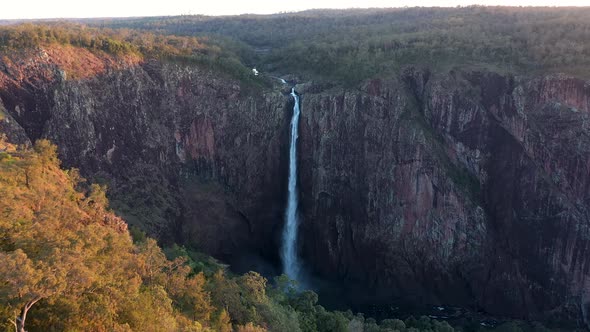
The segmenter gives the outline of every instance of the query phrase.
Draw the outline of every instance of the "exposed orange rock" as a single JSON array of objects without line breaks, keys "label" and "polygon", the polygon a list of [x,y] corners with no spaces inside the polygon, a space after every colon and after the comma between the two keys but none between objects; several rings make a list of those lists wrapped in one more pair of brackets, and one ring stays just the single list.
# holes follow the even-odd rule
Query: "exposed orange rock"
[{"label": "exposed orange rock", "polygon": [[10,85],[30,84],[34,85],[53,81],[60,78],[81,79],[87,78],[101,74],[109,70],[121,69],[138,64],[143,60],[142,56],[132,54],[116,56],[100,51],[93,51],[83,48],[66,45],[52,44],[40,48],[15,51],[3,54],[0,69],[0,87],[6,87]]}]

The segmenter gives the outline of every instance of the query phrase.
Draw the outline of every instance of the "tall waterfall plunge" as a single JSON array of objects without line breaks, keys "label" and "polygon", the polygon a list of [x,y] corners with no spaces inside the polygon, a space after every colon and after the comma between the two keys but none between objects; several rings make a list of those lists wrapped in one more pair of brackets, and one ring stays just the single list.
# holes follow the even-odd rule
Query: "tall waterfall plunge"
[{"label": "tall waterfall plunge", "polygon": [[299,97],[293,88],[291,92],[295,102],[291,122],[291,129],[289,155],[288,199],[287,206],[285,215],[286,221],[283,231],[283,239],[281,251],[281,255],[284,272],[289,278],[300,282],[300,263],[297,254],[298,220],[298,200],[297,177],[297,150],[298,128],[300,113]]}]

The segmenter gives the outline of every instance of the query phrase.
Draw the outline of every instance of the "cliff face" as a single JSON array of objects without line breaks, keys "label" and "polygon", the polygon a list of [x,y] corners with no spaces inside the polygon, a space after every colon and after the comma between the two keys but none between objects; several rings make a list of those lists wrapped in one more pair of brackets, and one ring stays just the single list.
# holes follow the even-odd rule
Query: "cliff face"
[{"label": "cliff face", "polygon": [[[51,119],[46,124],[45,135],[59,143],[63,159],[86,170],[115,173],[124,190],[134,190],[128,180],[133,181],[137,174],[147,173],[142,181],[157,181],[159,185],[147,185],[149,191],[161,191],[156,202],[145,201],[146,208],[153,204],[167,207],[160,219],[154,219],[150,230],[160,234],[171,231],[179,238],[218,255],[230,255],[243,245],[257,247],[261,243],[268,243],[280,226],[281,200],[275,199],[282,194],[281,169],[281,137],[287,116],[286,99],[279,93],[264,95],[243,95],[238,83],[217,77],[212,73],[194,68],[148,63],[144,65],[110,73],[90,81],[65,83],[56,89]],[[130,211],[141,197],[131,197],[125,201]],[[176,222],[174,230],[158,229],[170,225],[170,221]],[[177,193],[177,197],[170,197],[169,192]]]},{"label": "cliff face", "polygon": [[[369,81],[357,90],[310,88],[303,92],[300,134],[301,255],[314,271],[341,282],[359,283],[382,300],[394,297],[417,303],[462,305],[508,316],[564,319],[578,318],[590,299],[590,135],[590,83],[557,75],[532,79],[472,71],[432,75],[426,70],[410,68],[394,79]],[[288,128],[292,102],[286,92],[247,90],[237,82],[198,67],[95,56],[100,64],[91,72],[79,73],[73,65],[91,56],[82,54],[67,63],[57,63],[64,50],[28,53],[19,60],[4,59],[0,67],[0,129],[16,142],[47,136],[56,143],[65,166],[79,167],[86,175],[108,182],[114,208],[130,222],[163,239],[181,241],[229,261],[250,251],[276,260],[278,234],[282,228],[287,165]],[[68,70],[79,74],[69,79]]]},{"label": "cliff face", "polygon": [[[456,159],[476,171],[483,190],[483,204],[489,216],[490,228],[494,230],[490,275],[494,276],[485,285],[482,301],[486,306],[502,308],[507,312],[519,312],[545,315],[551,312],[562,311],[564,303],[586,306],[588,302],[590,257],[587,253],[590,221],[589,204],[590,149],[588,132],[590,85],[584,81],[557,76],[529,80],[479,73],[457,78],[430,82],[425,104],[425,115],[433,126],[456,151]],[[471,99],[453,80],[478,88],[479,92]]]},{"label": "cliff face", "polygon": [[277,253],[275,239],[281,227],[284,160],[282,154],[284,141],[282,137],[288,125],[289,99],[278,92],[263,93],[243,89],[237,81],[198,67],[161,63],[156,61],[136,62],[92,55],[103,65],[74,79],[67,79],[70,71],[56,60],[70,57],[68,62],[84,63],[89,56],[84,53],[65,54],[58,49],[33,51],[14,61],[5,60],[6,70],[0,74],[2,85],[0,95],[6,107],[7,118],[1,125],[8,126],[10,115],[25,129],[6,132],[13,141],[19,139],[24,130],[32,140],[46,136],[58,145],[60,156],[66,167],[79,167],[85,175],[108,184],[113,207],[131,223],[164,240],[184,242],[219,257],[230,259],[249,250],[272,256]]},{"label": "cliff face", "polygon": [[382,295],[405,295],[409,301],[432,303],[470,305],[494,313],[510,316],[561,319],[571,319],[587,308],[590,294],[588,241],[590,237],[590,127],[590,83],[561,76],[527,79],[480,72],[454,72],[433,77],[426,70],[408,69],[396,81],[375,80],[366,84],[360,92],[330,92],[304,95],[302,135],[302,177],[304,254],[323,275],[337,273],[340,278],[366,283]]},{"label": "cliff face", "polygon": [[461,164],[453,162],[447,155],[449,149],[427,123],[417,101],[403,82],[387,82],[373,81],[366,85],[362,92],[343,92],[303,96],[302,157],[301,165],[302,187],[304,255],[327,276],[335,272],[342,278],[366,284],[369,288],[378,289],[382,299],[392,296],[407,296],[406,300],[419,303],[466,303],[473,299],[473,287],[461,279],[474,280],[480,279],[480,262],[488,235],[487,217],[479,200],[480,191],[478,181]]}]

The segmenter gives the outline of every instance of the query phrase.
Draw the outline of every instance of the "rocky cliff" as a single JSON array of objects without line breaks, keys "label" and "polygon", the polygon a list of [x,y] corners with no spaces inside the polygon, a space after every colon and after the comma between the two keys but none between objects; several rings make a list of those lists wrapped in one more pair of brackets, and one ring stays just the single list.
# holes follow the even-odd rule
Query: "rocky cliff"
[{"label": "rocky cliff", "polygon": [[[462,305],[505,316],[579,320],[590,299],[590,256],[587,252],[590,238],[590,83],[569,77],[555,76],[526,78],[481,71],[455,71],[433,74],[422,68],[407,68],[396,78],[368,81],[357,89],[311,87],[301,90],[302,115],[300,133],[301,256],[315,272],[336,282],[357,283],[380,300],[399,298],[416,303]],[[4,57],[0,66],[1,130],[17,142],[46,136],[57,143],[65,165],[79,167],[85,175],[108,182],[114,208],[130,222],[165,240],[180,241],[231,261],[250,251],[276,261],[286,185],[288,125],[292,102],[287,94],[275,89],[248,89],[235,80],[203,68],[135,59],[99,59],[94,71],[68,77],[66,65],[55,60],[63,50],[30,52],[17,60]],[[74,62],[90,57],[80,53]]]},{"label": "rocky cliff", "polygon": [[[227,76],[200,67],[133,59],[117,59],[104,54],[90,54],[81,50],[74,52],[68,47],[41,50],[5,57],[0,74],[0,96],[4,105],[2,129],[12,140],[22,143],[27,139],[49,138],[59,146],[59,154],[66,167],[79,167],[84,175],[107,184],[114,209],[125,217],[128,222],[167,242],[182,242],[228,260],[250,250],[276,260],[277,252],[275,239],[281,228],[285,164],[283,153],[289,114],[289,98],[278,92],[264,93]],[[87,69],[81,73],[74,67],[58,62],[79,63],[85,68],[94,62],[93,70]],[[72,71],[78,73],[72,80]]]},{"label": "rocky cliff", "polygon": [[459,71],[433,75],[424,69],[408,68],[397,79],[368,81],[360,91],[331,91],[303,95],[302,172],[304,254],[321,273],[363,283],[384,297],[401,295],[412,301],[440,304],[468,305],[501,315],[542,319],[569,320],[587,310],[589,297],[590,181],[590,82],[558,75],[536,78],[505,76],[487,72]]}]

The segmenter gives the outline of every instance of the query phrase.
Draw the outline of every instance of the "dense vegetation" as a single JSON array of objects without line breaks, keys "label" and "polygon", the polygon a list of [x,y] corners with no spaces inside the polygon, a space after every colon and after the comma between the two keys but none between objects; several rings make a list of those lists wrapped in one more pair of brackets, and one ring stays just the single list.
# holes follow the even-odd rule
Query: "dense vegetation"
[{"label": "dense vegetation", "polygon": [[57,22],[42,24],[24,24],[4,26],[0,26],[0,54],[56,44],[85,48],[94,52],[101,52],[117,56],[133,55],[148,58],[154,58],[166,61],[180,62],[186,64],[200,64],[219,71],[224,72],[247,83],[260,84],[264,82],[252,75],[251,70],[243,65],[240,59],[243,46],[238,42],[233,42],[223,38],[212,39],[206,37],[198,38],[191,36],[166,35],[158,33],[128,29],[95,28],[80,24],[72,24]]},{"label": "dense vegetation", "polygon": [[557,8],[481,7],[475,6],[459,8],[415,8],[380,10],[327,10],[265,16],[214,17],[192,16],[90,21],[90,24],[99,24],[119,28],[135,28],[163,33],[204,36],[222,35],[246,43],[257,50],[260,57],[256,59],[251,57],[243,61],[266,63],[268,69],[334,80],[350,84],[371,77],[391,74],[402,66],[410,64],[426,65],[434,69],[447,69],[456,66],[472,66],[524,74],[531,72],[565,72],[590,78],[590,8]]},{"label": "dense vegetation", "polygon": [[[176,246],[163,251],[155,242],[136,230],[130,234],[125,223],[109,210],[104,187],[86,183],[75,169],[65,170],[60,169],[55,146],[45,140],[38,140],[33,149],[18,148],[0,139],[0,262],[0,328],[6,331],[39,331],[334,331],[455,331],[448,323],[432,320],[427,317],[385,320],[380,323],[357,314],[327,311],[317,303],[317,295],[310,291],[299,292],[291,282],[282,275],[271,283],[254,271],[235,277],[212,258]],[[510,323],[500,327],[499,331],[524,331],[518,324]],[[547,331],[541,327],[525,327],[531,331]]]},{"label": "dense vegetation", "polygon": [[485,7],[473,6],[454,8],[420,8],[349,10],[317,10],[295,13],[264,16],[246,15],[235,17],[192,16],[81,20],[81,24],[50,22],[40,25],[27,24],[0,27],[0,50],[57,42],[113,53],[132,53],[163,58],[204,63],[215,66],[243,79],[252,79],[249,71],[244,65],[261,67],[265,72],[289,73],[351,85],[368,78],[390,75],[407,65],[423,65],[435,70],[447,70],[456,66],[481,68],[518,74],[562,72],[590,78],[590,8],[555,8]]}]

